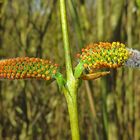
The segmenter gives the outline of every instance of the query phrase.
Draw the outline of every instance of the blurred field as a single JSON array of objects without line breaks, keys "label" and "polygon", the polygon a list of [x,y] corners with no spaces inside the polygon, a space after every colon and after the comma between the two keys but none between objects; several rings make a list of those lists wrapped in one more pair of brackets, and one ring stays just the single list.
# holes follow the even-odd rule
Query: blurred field
[{"label": "blurred field", "polygon": [[[79,122],[81,134],[81,140],[140,140],[140,78],[139,69],[121,68],[115,70],[111,70],[111,75],[94,81],[83,82],[79,90],[78,96],[79,110]],[[12,81],[4,80],[0,80],[0,140],[70,140],[71,136],[70,131],[69,120],[66,103],[63,95],[59,91],[55,81],[49,86],[45,81],[27,80]],[[61,65],[63,73],[65,68],[63,46],[59,8],[59,0],[0,0],[0,59],[22,56],[38,57],[50,59]],[[92,42],[106,41],[110,42],[115,41],[119,41],[125,43],[127,47],[140,50],[140,0],[70,0],[66,0],[67,4],[71,52],[74,66],[77,64],[76,53],[80,52],[81,48]]]}]

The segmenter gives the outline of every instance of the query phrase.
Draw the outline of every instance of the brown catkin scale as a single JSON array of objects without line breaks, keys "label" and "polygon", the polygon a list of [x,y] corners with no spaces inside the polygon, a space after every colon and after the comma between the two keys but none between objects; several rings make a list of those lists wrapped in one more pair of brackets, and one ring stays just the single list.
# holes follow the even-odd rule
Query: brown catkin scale
[{"label": "brown catkin scale", "polygon": [[0,78],[9,79],[21,79],[34,78],[39,79],[50,80],[54,78],[55,74],[57,74],[58,70],[58,64],[53,64],[51,61],[43,59],[37,58],[21,57],[17,57],[19,58],[14,58],[2,60],[0,62]]},{"label": "brown catkin scale", "polygon": [[90,44],[85,48],[82,49],[82,53],[81,54],[77,54],[77,56],[82,64],[83,64],[83,67],[89,69],[87,70],[93,69],[110,68],[117,68],[124,65],[127,60],[129,59],[130,55],[130,51],[126,48],[124,44],[117,42],[110,43],[106,42],[100,42],[97,44]]}]

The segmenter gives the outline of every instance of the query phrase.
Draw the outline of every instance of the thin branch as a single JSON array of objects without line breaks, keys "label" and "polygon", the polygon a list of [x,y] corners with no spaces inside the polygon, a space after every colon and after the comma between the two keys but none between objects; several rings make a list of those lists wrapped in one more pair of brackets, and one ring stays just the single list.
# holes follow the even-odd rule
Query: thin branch
[{"label": "thin branch", "polygon": [[61,20],[62,29],[63,37],[64,47],[65,55],[66,69],[67,79],[71,79],[71,77],[73,77],[72,65],[70,55],[70,46],[69,42],[68,29],[67,24],[66,9],[66,5],[65,0],[60,0],[60,6]]}]

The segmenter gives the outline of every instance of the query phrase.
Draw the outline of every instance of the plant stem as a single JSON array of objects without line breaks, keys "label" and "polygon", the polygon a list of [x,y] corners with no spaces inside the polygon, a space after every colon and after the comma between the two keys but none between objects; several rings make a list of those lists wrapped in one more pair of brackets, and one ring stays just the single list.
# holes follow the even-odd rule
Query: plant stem
[{"label": "plant stem", "polygon": [[63,37],[64,46],[65,56],[66,67],[67,79],[71,79],[69,78],[73,75],[72,68],[71,60],[70,55],[70,49],[69,40],[68,31],[67,22],[66,9],[66,5],[65,0],[60,0],[60,6],[61,20],[62,29]]},{"label": "plant stem", "polygon": [[[77,102],[77,96],[78,82],[79,80],[74,77],[72,67],[70,52],[69,38],[68,35],[67,20],[66,9],[66,5],[65,0],[60,0],[60,7],[61,19],[62,29],[63,37],[64,47],[65,57],[66,69],[67,81],[64,86],[63,84],[62,86],[62,90],[66,98],[67,103],[68,107],[69,115],[70,119],[70,123],[72,136],[72,140],[80,140],[79,128],[78,123],[78,119]],[[60,86],[61,88],[61,85]]]},{"label": "plant stem", "polygon": [[65,90],[67,91],[64,92],[67,102],[69,114],[70,120],[70,124],[72,136],[72,140],[80,140],[79,127],[78,121],[78,117],[77,102],[77,88],[78,84],[76,81],[76,84],[73,80],[73,85],[72,83],[69,91]]},{"label": "plant stem", "polygon": [[77,99],[75,98],[74,100],[68,103],[68,107],[70,118],[70,122],[72,134],[72,140],[80,140],[79,129],[78,122],[78,118],[77,103]]}]

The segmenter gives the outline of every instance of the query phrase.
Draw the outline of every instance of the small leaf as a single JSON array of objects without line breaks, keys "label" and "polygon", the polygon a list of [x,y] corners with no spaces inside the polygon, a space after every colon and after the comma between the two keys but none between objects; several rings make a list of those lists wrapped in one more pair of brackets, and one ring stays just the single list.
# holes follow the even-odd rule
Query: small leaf
[{"label": "small leaf", "polygon": [[80,62],[75,68],[74,74],[75,78],[79,78],[81,75],[84,69],[83,65],[84,64]]},{"label": "small leaf", "polygon": [[61,90],[62,92],[63,87],[65,87],[66,82],[61,73],[57,73],[55,76],[55,78],[58,84],[60,92]]}]

